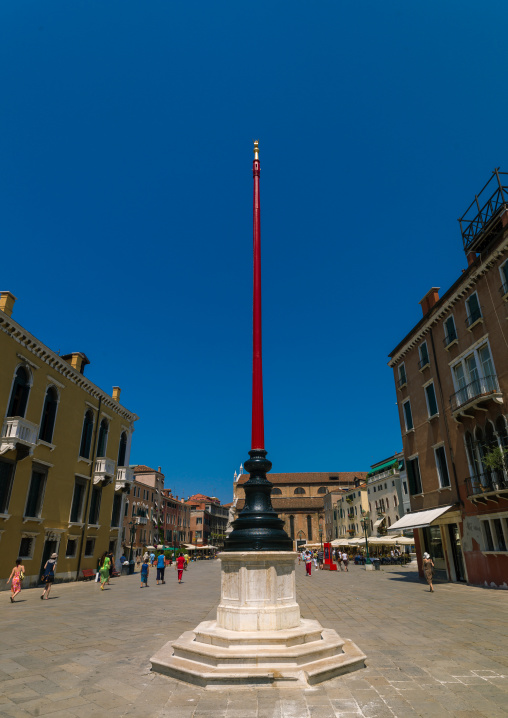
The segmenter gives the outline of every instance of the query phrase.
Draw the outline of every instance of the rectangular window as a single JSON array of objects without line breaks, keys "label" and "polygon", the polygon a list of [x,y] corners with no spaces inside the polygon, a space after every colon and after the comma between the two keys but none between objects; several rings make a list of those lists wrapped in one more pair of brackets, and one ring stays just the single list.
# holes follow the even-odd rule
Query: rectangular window
[{"label": "rectangular window", "polygon": [[33,469],[24,515],[25,517],[40,518],[42,506],[46,476],[46,472],[38,469]]},{"label": "rectangular window", "polygon": [[428,414],[429,418],[434,416],[438,414],[438,409],[434,386],[433,382],[425,386],[425,392],[427,404]]},{"label": "rectangular window", "polygon": [[454,341],[457,340],[457,335],[454,320],[452,315],[444,322],[445,340],[445,346],[447,346]]},{"label": "rectangular window", "polygon": [[196,520],[196,524],[202,524],[202,517],[197,517]]},{"label": "rectangular window", "polygon": [[127,518],[128,514],[129,505],[127,501],[125,504],[124,515],[125,518],[126,516]]},{"label": "rectangular window", "polygon": [[419,355],[420,357],[419,366],[420,371],[430,364],[428,351],[427,342],[423,341],[419,348]]},{"label": "rectangular window", "polygon": [[494,546],[493,539],[490,526],[490,523],[487,519],[481,522],[483,526],[486,540],[486,550],[490,551],[494,551]]},{"label": "rectangular window", "polygon": [[72,503],[71,507],[70,522],[77,523],[81,523],[82,519],[83,508],[86,485],[83,480],[76,478],[75,483]]},{"label": "rectangular window", "polygon": [[98,487],[94,486],[92,489],[92,494],[90,506],[89,519],[89,523],[95,525],[99,524],[99,516],[100,512],[101,498],[102,490]]},{"label": "rectangular window", "polygon": [[66,552],[66,558],[72,558],[76,557],[77,549],[77,543],[78,543],[76,539],[68,539],[67,541]]},{"label": "rectangular window", "polygon": [[469,327],[481,318],[482,316],[481,310],[476,292],[475,291],[466,301],[466,309],[467,311],[466,326]]},{"label": "rectangular window", "polygon": [[122,495],[115,492],[113,502],[112,516],[111,525],[115,527],[120,526],[120,519],[121,509]]},{"label": "rectangular window", "polygon": [[196,531],[196,539],[201,539],[202,537],[202,532],[200,531]]},{"label": "rectangular window", "polygon": [[7,513],[13,481],[14,469],[14,464],[2,461],[0,463],[0,514],[4,514]]},{"label": "rectangular window", "polygon": [[19,558],[26,559],[31,559],[33,555],[34,541],[34,537],[22,537],[20,544],[19,553]]},{"label": "rectangular window", "polygon": [[408,489],[407,484],[404,480],[403,484],[403,488],[404,492],[407,496],[408,493]]},{"label": "rectangular window", "polygon": [[496,550],[503,551],[507,551],[506,543],[503,531],[502,520],[498,518],[498,519],[492,519],[494,538],[496,545]]},{"label": "rectangular window", "polygon": [[94,538],[87,538],[85,546],[85,557],[93,557],[95,547],[95,543],[96,539]]},{"label": "rectangular window", "polygon": [[439,479],[440,487],[450,487],[450,480],[448,472],[446,456],[444,446],[440,446],[434,450]]},{"label": "rectangular window", "polygon": [[398,382],[398,387],[401,388],[406,385],[407,385],[407,378],[406,374],[405,365],[403,362],[398,368],[398,373],[399,377]]},{"label": "rectangular window", "polygon": [[508,293],[508,261],[505,261],[501,266],[499,270],[500,272],[502,283],[500,290],[503,297]]},{"label": "rectangular window", "polygon": [[135,516],[136,508],[135,502],[134,504],[133,502],[132,509],[132,516]]},{"label": "rectangular window", "polygon": [[409,485],[409,490],[411,495],[416,495],[422,493],[422,487],[420,471],[419,466],[419,461],[418,457],[414,457],[414,458],[407,461],[407,470]]},{"label": "rectangular window", "polygon": [[411,408],[409,399],[403,403],[403,408],[404,416],[406,431],[409,431],[413,429],[413,422]]}]

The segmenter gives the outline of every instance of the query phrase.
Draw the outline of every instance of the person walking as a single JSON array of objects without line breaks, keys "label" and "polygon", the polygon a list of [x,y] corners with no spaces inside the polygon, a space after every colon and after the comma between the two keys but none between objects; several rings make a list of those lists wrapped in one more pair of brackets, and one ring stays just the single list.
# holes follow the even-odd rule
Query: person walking
[{"label": "person walking", "polygon": [[45,586],[44,590],[41,596],[41,600],[48,599],[52,584],[54,583],[57,554],[54,552],[45,564],[43,570],[43,575],[41,579]]},{"label": "person walking", "polygon": [[324,553],[322,549],[319,549],[317,553],[318,565],[320,570],[323,570],[323,567]]},{"label": "person walking", "polygon": [[183,570],[184,570],[186,563],[185,557],[181,554],[177,557],[175,569],[178,573],[178,583],[182,583]]},{"label": "person walking", "polygon": [[342,560],[344,567],[344,569],[347,573],[348,571],[348,566],[349,558],[347,553],[345,551],[342,555]]},{"label": "person walking", "polygon": [[21,592],[21,583],[24,578],[25,571],[25,567],[22,563],[21,559],[17,558],[15,567],[12,570],[7,582],[8,584],[12,579],[11,588],[11,594],[10,599],[11,603],[15,603],[14,599],[17,594]]},{"label": "person walking", "polygon": [[309,549],[306,553],[305,555],[305,559],[306,575],[311,576],[312,559],[312,555]]},{"label": "person walking", "polygon": [[148,587],[148,582],[147,584],[149,572],[149,564],[148,560],[144,560],[141,567],[141,571],[140,575],[141,579],[141,584],[140,588],[144,587]]},{"label": "person walking", "polygon": [[157,558],[157,576],[156,581],[158,586],[160,581],[165,584],[164,576],[165,572],[165,557],[162,550]]},{"label": "person walking", "polygon": [[152,550],[152,553],[150,555],[150,563],[152,567],[154,566],[155,562],[155,552],[154,554]]},{"label": "person walking", "polygon": [[430,592],[434,592],[433,585],[433,573],[434,565],[433,561],[430,556],[426,551],[423,555],[423,568],[425,577],[430,588]]},{"label": "person walking", "polygon": [[109,583],[110,567],[110,559],[106,552],[104,552],[100,560],[100,567],[99,569],[101,586],[101,590],[104,590],[106,583]]},{"label": "person walking", "polygon": [[337,549],[336,554],[336,561],[341,572],[342,570],[343,572],[342,557],[342,553],[340,549]]}]

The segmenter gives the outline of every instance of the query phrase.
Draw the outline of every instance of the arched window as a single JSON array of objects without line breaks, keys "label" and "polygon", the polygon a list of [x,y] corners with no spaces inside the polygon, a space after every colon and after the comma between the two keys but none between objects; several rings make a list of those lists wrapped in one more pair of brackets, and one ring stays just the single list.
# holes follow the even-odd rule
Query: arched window
[{"label": "arched window", "polygon": [[306,493],[304,488],[302,487],[297,487],[296,489],[295,487],[294,493],[295,495],[300,494],[304,494]]},{"label": "arched window", "polygon": [[[503,449],[508,449],[508,435],[505,416],[501,415],[496,419],[496,429],[498,436],[499,441]],[[508,270],[508,264],[507,266],[507,272]],[[505,462],[506,465],[506,459]]]},{"label": "arched window", "polygon": [[52,443],[58,400],[58,394],[54,386],[49,386],[46,392],[39,435],[39,439],[48,443]]},{"label": "arched window", "polygon": [[307,537],[308,541],[312,541],[312,517],[309,515],[307,515]]},{"label": "arched window", "polygon": [[109,426],[108,425],[108,421],[104,418],[101,422],[99,432],[99,436],[97,453],[97,457],[105,457],[106,453],[107,442]]},{"label": "arched window", "polygon": [[17,370],[12,388],[7,416],[12,417],[19,417],[24,418],[25,414],[31,385],[29,373],[25,367],[19,366]]},{"label": "arched window", "polygon": [[281,489],[276,487],[274,487],[273,489],[272,487],[271,494],[274,495],[281,495],[282,493]]},{"label": "arched window", "polygon": [[93,412],[89,409],[86,413],[84,418],[81,441],[80,450],[80,456],[84,458],[88,459],[90,455],[91,443],[92,439],[93,423],[94,423]]},{"label": "arched window", "polygon": [[290,536],[293,541],[295,536],[294,525],[294,515],[290,515],[289,519],[290,525]]},{"label": "arched window", "polygon": [[317,492],[319,494],[326,494],[328,491],[329,490],[325,487],[320,487]]},{"label": "arched window", "polygon": [[127,445],[127,436],[125,432],[122,432],[120,439],[118,458],[118,466],[121,467],[125,466],[125,461]]}]

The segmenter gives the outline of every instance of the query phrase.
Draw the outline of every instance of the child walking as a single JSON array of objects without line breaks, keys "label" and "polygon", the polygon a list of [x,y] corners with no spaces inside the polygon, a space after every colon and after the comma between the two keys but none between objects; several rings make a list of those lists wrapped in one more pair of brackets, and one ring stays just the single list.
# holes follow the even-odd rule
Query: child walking
[{"label": "child walking", "polygon": [[144,587],[148,587],[148,582],[149,568],[148,557],[146,560],[145,558],[141,567],[141,584],[140,588]]}]

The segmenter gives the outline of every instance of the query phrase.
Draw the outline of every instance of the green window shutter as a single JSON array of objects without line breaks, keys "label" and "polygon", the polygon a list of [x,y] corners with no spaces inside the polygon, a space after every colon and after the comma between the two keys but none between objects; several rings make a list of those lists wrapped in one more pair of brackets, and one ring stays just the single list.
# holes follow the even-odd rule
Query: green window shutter
[{"label": "green window shutter", "polygon": [[39,506],[41,497],[44,478],[44,474],[37,471],[33,471],[27,501],[25,512],[25,516],[32,517],[37,517],[40,506]]},{"label": "green window shutter", "polygon": [[434,385],[431,384],[426,387],[427,400],[428,399],[429,416],[433,416],[438,413],[437,401],[436,400]]},{"label": "green window shutter", "polygon": [[407,460],[407,472],[409,487],[410,494],[413,495],[417,493],[416,488],[413,460]]}]

